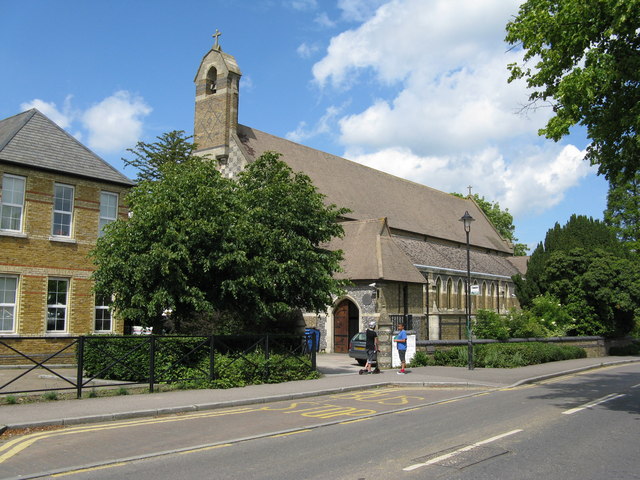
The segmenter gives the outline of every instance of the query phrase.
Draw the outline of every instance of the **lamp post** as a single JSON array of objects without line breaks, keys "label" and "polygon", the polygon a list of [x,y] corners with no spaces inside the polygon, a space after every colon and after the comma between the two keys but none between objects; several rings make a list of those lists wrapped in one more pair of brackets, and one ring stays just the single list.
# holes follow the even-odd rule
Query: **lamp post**
[{"label": "lamp post", "polygon": [[465,213],[459,220],[463,223],[466,236],[467,266],[466,298],[466,323],[468,342],[468,370],[474,370],[473,357],[473,345],[472,338],[471,315],[471,306],[470,263],[470,248],[469,237],[471,224],[475,219],[466,210]]}]

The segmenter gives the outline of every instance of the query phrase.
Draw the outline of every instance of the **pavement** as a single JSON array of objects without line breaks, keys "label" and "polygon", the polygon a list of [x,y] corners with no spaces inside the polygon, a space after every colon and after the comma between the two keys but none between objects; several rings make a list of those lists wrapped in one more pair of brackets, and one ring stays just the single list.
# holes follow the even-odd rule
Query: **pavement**
[{"label": "pavement", "polygon": [[[7,429],[41,428],[56,425],[65,426],[189,412],[303,398],[394,385],[404,385],[429,387],[486,388],[490,389],[511,387],[598,368],[640,361],[640,357],[607,357],[576,359],[511,369],[481,368],[470,370],[460,367],[421,367],[409,369],[407,375],[396,375],[397,370],[383,370],[380,374],[358,375],[360,367],[345,354],[318,354],[317,359],[318,370],[323,374],[321,379],[259,385],[227,389],[185,390],[165,392],[38,402],[0,406],[0,433]],[[33,377],[32,382],[51,382],[50,374]]]}]

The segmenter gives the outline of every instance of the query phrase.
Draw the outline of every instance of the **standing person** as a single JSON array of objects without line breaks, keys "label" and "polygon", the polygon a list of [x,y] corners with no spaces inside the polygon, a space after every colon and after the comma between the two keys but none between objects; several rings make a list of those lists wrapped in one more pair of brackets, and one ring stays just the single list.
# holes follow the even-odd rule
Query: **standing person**
[{"label": "standing person", "polygon": [[376,361],[376,371],[379,372],[377,364],[378,338],[376,331],[375,332],[376,323],[372,321],[373,322],[369,322],[368,327],[366,330],[366,343],[367,361],[365,365],[364,369],[359,371],[360,374],[369,373],[374,373],[372,370],[372,364]]},{"label": "standing person", "polygon": [[404,326],[401,322],[398,326],[399,333],[397,335],[394,339],[394,342],[396,342],[399,356],[401,363],[401,370],[396,373],[403,375],[406,373],[405,370],[406,362],[405,362],[407,346],[407,336]]}]

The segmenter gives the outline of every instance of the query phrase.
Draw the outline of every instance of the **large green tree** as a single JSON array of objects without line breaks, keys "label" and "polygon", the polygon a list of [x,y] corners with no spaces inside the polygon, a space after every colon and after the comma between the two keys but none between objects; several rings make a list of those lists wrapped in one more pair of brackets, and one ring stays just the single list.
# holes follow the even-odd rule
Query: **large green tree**
[{"label": "large green tree", "polygon": [[[503,211],[498,202],[492,202],[487,200],[476,193],[472,198],[489,219],[493,225],[503,238],[510,240],[514,245],[514,256],[523,256],[527,254],[528,248],[526,244],[518,243],[518,240],[515,236],[515,226],[513,223],[513,217],[506,207]],[[462,198],[466,198],[463,194],[453,192],[452,195]]]},{"label": "large green tree", "polygon": [[627,244],[631,250],[636,252],[636,254],[640,254],[640,171],[633,178],[627,181],[615,179],[611,181],[607,198],[607,208],[604,213],[604,221],[616,231],[619,239]]},{"label": "large green tree", "polygon": [[633,328],[634,322],[640,320],[640,264],[634,255],[630,255],[625,245],[616,238],[615,232],[602,222],[588,217],[573,215],[564,227],[557,224],[547,232],[544,243],[540,243],[533,253],[529,262],[526,278],[519,276],[514,277],[518,299],[523,307],[530,307],[540,295],[550,294],[559,299],[575,320],[575,327],[572,333],[584,335],[602,335],[613,336],[626,334]]},{"label": "large green tree", "polygon": [[182,132],[171,132],[152,147],[138,144],[149,157],[141,180],[126,198],[131,211],[130,219],[111,223],[92,254],[97,268],[94,274],[97,293],[113,295],[115,308],[121,316],[141,324],[159,326],[164,310],[172,310],[171,316],[176,330],[181,331],[196,318],[234,318],[234,324],[245,330],[265,329],[291,309],[320,310],[330,303],[331,294],[340,294],[342,284],[332,276],[339,267],[341,252],[329,251],[321,247],[333,237],[343,234],[337,219],[345,211],[325,203],[307,176],[293,173],[274,153],[266,153],[243,172],[237,181],[222,177],[214,162],[193,155],[193,149]]},{"label": "large green tree", "polygon": [[540,134],[556,141],[568,134],[574,125],[584,125],[591,142],[587,149],[586,159],[599,166],[599,172],[609,179],[621,174],[625,179],[632,178],[640,169],[640,143],[637,137],[640,124],[640,0],[527,0],[520,7],[518,15],[507,26],[506,42],[524,49],[523,62],[509,65],[510,75],[509,81],[524,78],[532,92],[529,98],[533,107],[549,105],[554,113]]}]

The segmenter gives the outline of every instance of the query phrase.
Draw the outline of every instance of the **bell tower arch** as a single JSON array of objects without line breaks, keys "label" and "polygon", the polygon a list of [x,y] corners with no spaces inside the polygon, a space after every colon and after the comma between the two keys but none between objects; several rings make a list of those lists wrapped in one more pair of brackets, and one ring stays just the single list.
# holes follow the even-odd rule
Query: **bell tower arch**
[{"label": "bell tower arch", "polygon": [[194,80],[196,88],[194,129],[194,141],[198,146],[198,154],[215,158],[222,164],[228,160],[231,137],[237,133],[238,119],[239,85],[241,72],[234,57],[222,51],[219,42],[220,31],[216,30],[215,43],[211,50],[203,57]]}]

